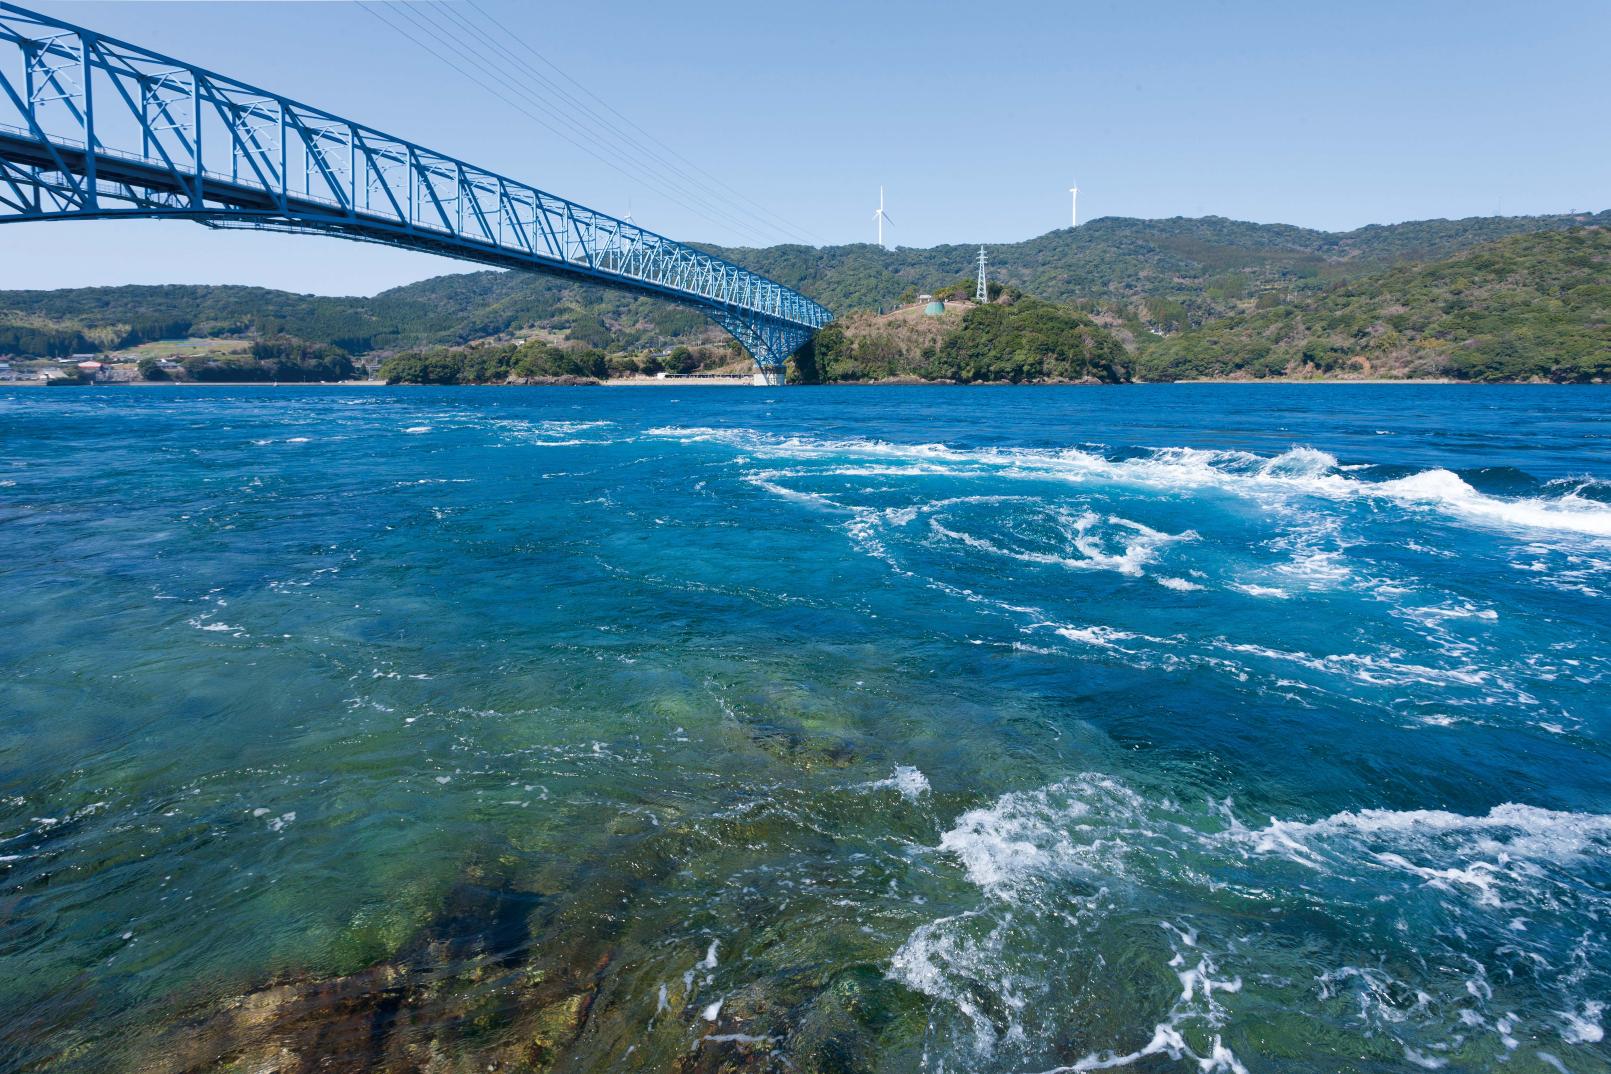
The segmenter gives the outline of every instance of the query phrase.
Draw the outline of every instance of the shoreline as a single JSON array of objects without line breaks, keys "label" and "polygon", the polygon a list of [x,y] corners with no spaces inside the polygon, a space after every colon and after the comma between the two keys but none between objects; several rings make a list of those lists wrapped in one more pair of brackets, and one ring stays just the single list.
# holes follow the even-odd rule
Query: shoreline
[{"label": "shoreline", "polygon": [[1134,382],[1139,383],[1216,384],[1260,385],[1267,384],[1382,385],[1453,385],[1550,384],[1555,382],[1543,381],[1509,381],[1493,382],[1467,381],[1450,378],[1260,378],[1193,378],[1170,382],[1166,381]]},{"label": "shoreline", "polygon": [[[835,382],[830,384],[787,384],[791,388],[841,387],[848,388],[890,387],[1039,388],[1055,387],[1118,388],[1130,386],[1197,385],[1453,386],[1486,387],[1542,386],[1561,387],[1605,387],[1605,383],[1537,380],[1472,381],[1449,378],[1372,378],[1350,379],[1320,378],[1209,378],[1168,381],[1132,381],[1113,384],[1096,382],[1056,381],[1011,382],[1007,381],[978,381],[962,384],[952,381],[928,381],[898,378],[881,380]],[[727,378],[706,377],[681,379],[637,378],[616,378],[572,384],[473,384],[435,385],[400,383],[395,385],[376,379],[340,381],[122,381],[63,386],[67,387],[160,389],[279,388],[380,388],[463,387],[486,388],[523,387],[603,387],[704,388],[761,387],[746,376],[735,375]],[[33,389],[50,387],[50,383],[36,380],[0,382],[0,387]]]},{"label": "shoreline", "polygon": [[756,387],[750,374],[735,374],[730,376],[714,375],[699,377],[658,378],[654,377],[633,377],[611,378],[595,382],[596,386],[607,387],[646,387],[671,388],[692,386],[717,388],[736,387]]},{"label": "shoreline", "polygon": [[[211,388],[236,387],[291,388],[345,387],[387,387],[386,381],[374,380],[349,380],[312,382],[292,381],[283,382],[261,381],[117,381],[65,385],[64,387],[109,388]],[[52,386],[49,382],[36,380],[0,382],[0,386],[27,388],[43,388]]]}]

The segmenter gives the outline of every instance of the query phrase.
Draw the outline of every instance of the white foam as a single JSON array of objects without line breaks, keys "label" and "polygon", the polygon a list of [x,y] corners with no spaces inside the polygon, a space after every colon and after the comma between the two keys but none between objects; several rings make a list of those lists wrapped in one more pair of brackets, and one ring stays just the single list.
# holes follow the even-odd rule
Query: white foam
[{"label": "white foam", "polygon": [[1611,506],[1579,495],[1575,489],[1555,497],[1506,499],[1481,493],[1449,470],[1433,469],[1391,481],[1373,482],[1348,475],[1333,455],[1300,445],[1272,458],[1239,451],[1213,451],[1183,447],[1156,448],[1138,457],[1114,460],[1081,449],[984,448],[960,449],[941,444],[898,444],[858,438],[828,439],[777,436],[750,429],[670,426],[648,429],[646,435],[685,442],[715,442],[767,458],[818,459],[841,456],[897,460],[949,469],[959,466],[983,467],[1000,476],[1044,480],[1132,484],[1176,490],[1206,488],[1262,499],[1270,496],[1313,496],[1332,499],[1383,498],[1408,506],[1435,509],[1449,517],[1480,524],[1611,536]]},{"label": "white foam", "polygon": [[1575,1011],[1560,1012],[1563,1020],[1562,1039],[1568,1043],[1598,1043],[1604,1040],[1605,1034],[1600,1021],[1606,1006],[1605,1002],[1598,1000],[1590,1000],[1585,1003],[1581,1012]]},{"label": "white foam", "polygon": [[432,427],[427,425],[414,425],[406,428],[402,431],[406,434],[416,435],[428,433],[432,431]]},{"label": "white foam", "polygon": [[245,634],[241,627],[210,619],[207,616],[213,613],[208,613],[204,615],[198,615],[187,620],[187,624],[205,632],[223,633],[227,632],[238,635]]},{"label": "white foam", "polygon": [[1081,627],[1063,625],[1053,627],[1055,633],[1072,641],[1103,648],[1117,648],[1116,642],[1138,638],[1136,634],[1101,625],[1096,625]]},{"label": "white foam", "polygon": [[1260,853],[1296,846],[1311,854],[1304,841],[1343,835],[1423,839],[1428,836],[1464,836],[1464,849],[1508,861],[1523,858],[1565,863],[1589,854],[1611,850],[1611,815],[1557,811],[1523,804],[1507,803],[1493,807],[1486,815],[1474,816],[1439,810],[1375,810],[1345,811],[1314,822],[1272,821],[1268,827],[1246,833]]},{"label": "white foam", "polygon": [[1066,568],[1110,570],[1130,576],[1141,576],[1144,566],[1155,558],[1159,548],[1171,542],[1197,540],[1197,534],[1191,530],[1177,535],[1165,533],[1128,519],[1110,515],[1105,520],[1108,526],[1125,532],[1116,539],[1123,549],[1115,554],[1104,548],[1104,534],[1096,528],[1105,521],[1096,513],[1087,511],[1063,520],[1064,530],[1079,557],[1027,550],[1014,550],[1003,548],[988,540],[944,526],[938,519],[930,519],[931,530],[943,537],[987,553],[1030,563],[1061,566]]},{"label": "white foam", "polygon": [[965,812],[941,838],[940,848],[959,858],[971,882],[987,892],[1005,897],[1044,871],[1079,861],[1087,848],[1077,848],[1066,832],[1066,826],[1091,814],[1092,806],[1087,799],[1097,799],[1110,806],[1108,813],[1123,813],[1141,808],[1140,797],[1116,782],[1097,774],[1087,774],[1075,780],[1034,791],[1008,793],[990,806]]},{"label": "white foam", "polygon": [[1457,475],[1445,469],[1435,469],[1376,485],[1373,491],[1408,504],[1436,507],[1469,519],[1498,522],[1517,527],[1572,531],[1597,536],[1611,536],[1611,506],[1569,494],[1550,500],[1531,498],[1507,500],[1480,493]]},{"label": "white foam", "polygon": [[1251,596],[1278,599],[1287,599],[1290,595],[1287,591],[1277,588],[1248,583],[1233,583],[1231,588]]},{"label": "white foam", "polygon": [[[1237,896],[1263,905],[1275,889],[1291,890],[1343,923],[1423,891],[1465,930],[1500,944],[1516,944],[1518,919],[1606,914],[1611,906],[1579,873],[1611,855],[1611,817],[1509,803],[1472,815],[1440,810],[1360,809],[1309,821],[1272,819],[1263,828],[1240,824],[1229,802],[1211,803],[1208,812],[1144,798],[1109,775],[1088,772],[1038,789],[1006,793],[989,805],[963,812],[936,848],[953,858],[982,896],[978,906],[918,926],[891,960],[891,976],[955,1010],[966,1047],[980,1058],[1055,1025],[1055,1013],[1039,1026],[1030,1017],[1058,978],[1056,960],[1043,953],[1048,932],[1081,920],[1098,921],[1116,905],[1104,892],[1119,885],[1141,894],[1201,886],[1191,902]],[[1516,1021],[1479,962],[1451,981],[1452,967],[1423,967],[1427,981],[1393,981],[1380,968],[1361,963],[1319,975],[1320,1000],[1355,994],[1366,1030],[1391,1034],[1408,1051],[1436,1060],[1438,1035],[1487,1027],[1508,1051],[1523,1035]],[[1096,1051],[1059,1071],[1113,1069],[1162,1054],[1210,1070],[1242,1070],[1217,1031],[1228,1015],[1220,1001],[1244,989],[1242,975],[1221,970],[1220,962],[1244,958],[1234,940],[1201,941],[1193,925],[1165,923],[1175,954],[1169,965],[1181,988],[1147,1044],[1134,1051]],[[1570,961],[1592,966],[1600,955],[1530,949],[1542,979],[1535,987],[1574,989],[1580,996],[1550,1020],[1569,1046],[1603,1041],[1603,1001],[1583,997]],[[1461,979],[1474,1007],[1448,1009],[1430,998],[1459,988]],[[1261,858],[1296,863],[1297,874]],[[998,996],[1001,1004],[981,1005],[983,995]],[[1367,945],[1360,955],[1381,957]]]},{"label": "white foam", "polygon": [[700,1038],[700,1043],[713,1042],[732,1042],[754,1044],[766,1044],[777,1043],[778,1039],[770,1036],[739,1033],[729,1033],[725,1034],[709,1034]]},{"label": "white foam", "polygon": [[1425,1054],[1409,1046],[1404,1046],[1404,1053],[1406,1060],[1414,1065],[1423,1069],[1435,1070],[1448,1066],[1447,1060]]},{"label": "white foam", "polygon": [[926,776],[917,767],[897,764],[890,777],[873,782],[869,786],[873,788],[889,788],[897,791],[908,800],[915,801],[921,796],[930,792],[930,784]]},{"label": "white foam", "polygon": [[794,490],[758,475],[750,475],[745,479],[750,483],[781,498],[808,505],[819,509],[831,511],[844,511],[849,510],[825,495],[809,492]]},{"label": "white foam", "polygon": [[[1422,685],[1480,687],[1496,682],[1496,674],[1484,668],[1473,666],[1441,668],[1406,663],[1371,654],[1342,653],[1318,656],[1302,652],[1291,652],[1257,644],[1222,642],[1218,647],[1227,652],[1287,662],[1313,670],[1342,676],[1366,685],[1385,686]],[[1517,693],[1505,683],[1509,693]]]}]

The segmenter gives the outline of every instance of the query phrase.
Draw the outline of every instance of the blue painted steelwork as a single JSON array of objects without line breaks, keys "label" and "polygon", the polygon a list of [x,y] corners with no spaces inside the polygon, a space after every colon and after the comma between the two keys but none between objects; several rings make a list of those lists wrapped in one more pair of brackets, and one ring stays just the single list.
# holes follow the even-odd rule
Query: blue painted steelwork
[{"label": "blue painted steelwork", "polygon": [[721,258],[444,154],[267,91],[9,3],[0,3],[0,222],[84,218],[182,218],[213,226],[316,232],[416,249],[495,266],[533,270],[650,295],[701,310],[739,340],[769,383],[781,383],[784,360],[833,317],[829,310],[803,295]]}]

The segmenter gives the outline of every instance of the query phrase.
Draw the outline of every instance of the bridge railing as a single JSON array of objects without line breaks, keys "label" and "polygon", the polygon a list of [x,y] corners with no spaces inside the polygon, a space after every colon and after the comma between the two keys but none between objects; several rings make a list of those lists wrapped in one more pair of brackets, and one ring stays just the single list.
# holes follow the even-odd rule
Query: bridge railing
[{"label": "bridge railing", "polygon": [[0,209],[21,219],[77,215],[183,215],[227,223],[345,227],[391,242],[416,234],[441,237],[463,256],[552,268],[605,283],[632,283],[703,307],[731,330],[731,318],[768,321],[784,331],[777,345],[801,342],[833,317],[826,308],[789,288],[704,251],[453,157],[269,91],[14,5],[0,2],[0,127],[26,142],[39,158],[22,165],[0,153]]}]

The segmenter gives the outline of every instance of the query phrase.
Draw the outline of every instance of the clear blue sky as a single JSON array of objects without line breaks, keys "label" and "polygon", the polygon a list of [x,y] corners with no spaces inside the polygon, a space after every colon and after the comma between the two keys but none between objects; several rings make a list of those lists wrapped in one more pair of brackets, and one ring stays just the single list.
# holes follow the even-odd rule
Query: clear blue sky
[{"label": "clear blue sky", "polygon": [[[1558,212],[1611,207],[1611,132],[1600,118],[1611,83],[1602,48],[1611,37],[1611,2],[1191,2],[855,3],[825,0],[779,5],[724,1],[559,3],[505,0],[369,6],[423,38],[420,19],[436,27],[489,26],[483,11],[623,115],[698,165],[699,173],[668,193],[661,164],[603,164],[617,149],[568,143],[521,109],[564,129],[552,92],[479,39],[479,58],[433,34],[437,48],[509,98],[502,100],[355,3],[33,2],[36,8],[304,100],[493,168],[679,238],[754,245],[806,236],[817,242],[871,241],[878,184],[886,185],[893,243],[1017,241],[1068,224],[1070,181],[1079,181],[1081,217],[1211,215],[1333,229],[1427,217]],[[323,293],[363,293],[469,266],[336,239],[212,232],[190,224],[85,222],[0,227],[0,289],[136,282],[235,282]],[[516,57],[557,78],[519,44],[505,39]],[[738,204],[711,176],[755,202]]]}]

